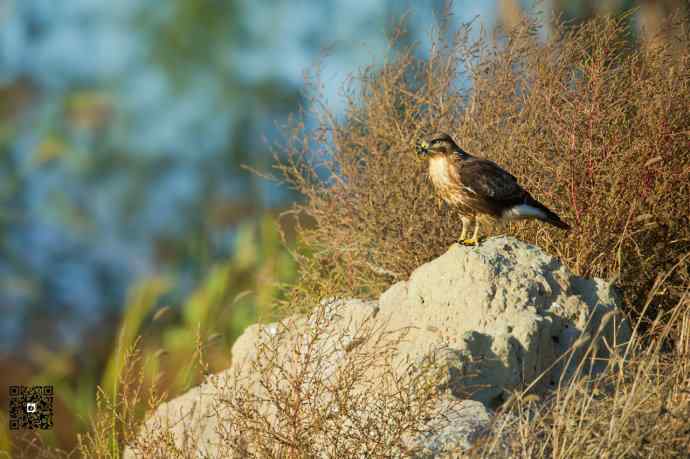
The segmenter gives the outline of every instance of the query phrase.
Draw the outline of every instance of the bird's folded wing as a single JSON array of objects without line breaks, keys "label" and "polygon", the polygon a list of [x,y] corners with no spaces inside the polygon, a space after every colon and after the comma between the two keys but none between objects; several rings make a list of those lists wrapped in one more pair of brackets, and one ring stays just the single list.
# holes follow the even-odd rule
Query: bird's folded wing
[{"label": "bird's folded wing", "polygon": [[525,192],[520,186],[515,177],[492,162],[487,160],[472,159],[463,162],[459,164],[458,171],[460,179],[464,188],[468,191],[480,197],[498,201],[512,201],[523,197]]}]

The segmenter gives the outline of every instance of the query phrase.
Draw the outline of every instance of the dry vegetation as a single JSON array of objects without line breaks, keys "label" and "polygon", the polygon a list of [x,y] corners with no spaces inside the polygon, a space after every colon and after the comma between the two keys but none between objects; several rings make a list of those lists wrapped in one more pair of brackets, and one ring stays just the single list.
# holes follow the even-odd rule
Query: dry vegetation
[{"label": "dry vegetation", "polygon": [[[613,279],[622,289],[631,313],[636,317],[658,275],[680,263],[657,292],[647,313],[650,319],[679,302],[690,279],[688,260],[682,257],[690,251],[690,115],[690,58],[687,23],[677,26],[673,40],[655,48],[638,48],[622,19],[600,18],[572,30],[557,27],[546,44],[540,41],[535,25],[525,24],[506,37],[469,41],[469,28],[461,28],[448,41],[434,41],[429,57],[420,58],[416,46],[402,51],[381,68],[364,70],[355,80],[360,86],[348,92],[346,117],[338,119],[317,100],[319,127],[306,132],[297,125],[288,148],[291,160],[280,168],[286,180],[307,198],[296,210],[316,221],[313,228],[303,228],[299,236],[314,256],[302,258],[300,290],[310,305],[321,294],[376,294],[420,265],[443,253],[460,233],[461,220],[433,195],[422,164],[416,161],[413,143],[432,132],[448,131],[465,150],[498,162],[518,177],[523,185],[572,225],[574,230],[566,234],[537,223],[513,223],[507,232],[559,256],[576,274]],[[469,89],[458,87],[463,78],[470,82]]]},{"label": "dry vegetation", "polygon": [[[371,315],[356,323],[349,322],[342,328],[332,328],[334,318],[340,316],[342,302],[319,305],[308,317],[294,316],[263,330],[252,359],[240,366],[235,366],[230,374],[211,376],[205,392],[214,391],[212,412],[219,422],[213,436],[218,445],[204,456],[212,458],[282,457],[290,458],[331,457],[408,457],[421,451],[419,439],[446,425],[448,412],[456,401],[447,401],[440,410],[437,405],[446,381],[441,351],[433,353],[421,361],[404,363],[403,372],[395,361],[395,350],[406,337],[406,330],[389,331]],[[137,384],[136,369],[142,356],[134,349],[130,354],[116,405],[102,398],[103,417],[96,421],[94,432],[82,439],[79,453],[84,457],[118,457],[125,443],[138,458],[174,458],[197,457],[200,435],[208,435],[185,425],[195,414],[169,426],[157,421],[138,424],[132,412],[136,405],[146,403]],[[148,400],[149,409],[154,408],[161,400],[153,393]],[[175,441],[172,430],[184,433],[182,441]]]},{"label": "dry vegetation", "polygon": [[[289,319],[280,324],[274,334],[269,334],[258,347],[256,359],[250,362],[243,375],[237,374],[231,387],[220,387],[221,393],[227,393],[221,405],[224,411],[221,436],[223,444],[230,448],[225,457],[275,457],[298,458],[323,457],[361,457],[412,456],[417,450],[409,441],[428,432],[430,428],[426,423],[436,404],[436,380],[430,377],[434,362],[428,361],[419,366],[410,364],[405,372],[396,371],[395,350],[405,338],[405,331],[388,332],[370,316],[357,326],[336,330],[331,327],[333,316],[339,313],[336,307],[320,306],[309,315],[306,332],[294,334],[295,329],[305,329],[298,324],[302,319]],[[286,359],[277,356],[293,356]]]},{"label": "dry vegetation", "polygon": [[[417,139],[432,131],[449,131],[467,151],[495,160],[514,173],[533,194],[574,226],[568,235],[536,223],[512,223],[508,231],[557,255],[577,274],[613,279],[622,289],[627,314],[636,327],[630,346],[616,353],[606,373],[583,378],[542,400],[517,394],[502,410],[491,434],[469,455],[480,457],[673,457],[690,455],[690,115],[690,37],[687,23],[678,25],[674,37],[652,48],[637,47],[621,19],[605,18],[571,29],[561,25],[545,43],[528,22],[507,36],[470,42],[467,27],[434,42],[430,55],[422,58],[415,47],[399,52],[380,68],[365,70],[355,78],[359,86],[347,94],[348,108],[344,118],[337,118],[317,102],[318,128],[295,126],[288,144],[289,160],[279,167],[286,180],[306,197],[294,212],[311,218],[315,224],[300,228],[300,278],[288,303],[311,306],[327,295],[374,296],[398,279],[405,279],[414,268],[443,253],[460,232],[460,219],[436,200],[412,147]],[[366,367],[388,364],[390,346],[372,330],[365,338],[379,344],[354,354],[344,372],[323,380],[322,355],[304,343],[289,352],[300,363],[291,370],[276,366],[278,348],[264,346],[252,371],[263,388],[265,398],[233,386],[225,402],[228,429],[224,434],[228,455],[267,457],[313,457],[325,450],[330,457],[389,457],[404,454],[403,438],[424,432],[419,421],[428,409],[423,394],[432,394],[431,387],[390,377],[383,386],[399,390],[360,392],[355,387],[366,387]],[[117,457],[115,443],[131,440],[138,424],[121,419],[118,407],[111,407],[83,444],[82,455]],[[165,433],[144,435],[156,444],[139,445],[152,457],[193,457],[196,451],[174,449]],[[339,400],[342,412],[324,412],[318,400]],[[315,325],[312,339],[317,343],[321,329]],[[466,78],[472,83],[465,90],[457,83]],[[119,394],[129,408],[128,391]]]},{"label": "dry vegetation", "polygon": [[[688,294],[672,311],[664,326],[657,322],[659,329],[652,335],[640,336],[637,329],[627,348],[614,353],[608,364],[607,370],[598,375],[584,375],[571,384],[557,389],[554,394],[543,400],[519,393],[500,410],[493,427],[493,432],[482,441],[469,453],[470,457],[559,458],[636,457],[690,457],[690,316]],[[681,332],[676,348],[670,351],[662,351],[663,345],[671,334]],[[593,356],[593,349],[588,349],[589,356]]]},{"label": "dry vegetation", "polygon": [[[329,327],[331,311],[318,306],[308,318],[310,327],[302,328],[301,319],[287,319],[276,331],[267,331],[256,351],[256,358],[230,378],[209,379],[217,392],[216,418],[221,420],[216,435],[219,446],[204,456],[210,458],[423,457],[423,438],[448,424],[451,416],[437,409],[437,401],[445,399],[443,380],[445,370],[441,361],[433,359],[410,366],[413,371],[397,372],[392,351],[406,334],[386,332],[372,321],[359,324],[356,335]],[[516,393],[498,412],[491,430],[470,452],[451,450],[441,457],[591,458],[600,457],[686,457],[690,452],[690,314],[686,301],[672,309],[672,316],[657,335],[640,336],[636,332],[628,347],[615,352],[606,371],[597,375],[584,374],[572,384],[558,388],[544,400],[529,394]],[[103,416],[94,426],[94,432],[83,439],[79,456],[118,458],[125,443],[141,458],[189,458],[198,457],[199,431],[183,427],[176,443],[170,428],[149,422],[142,427],[132,413],[137,404],[145,402],[135,383],[136,353],[123,377],[123,385],[115,406],[105,402]],[[680,329],[684,333],[674,350],[663,352],[661,348],[669,334]],[[151,409],[161,400],[153,394],[147,405]],[[591,357],[597,353],[592,347],[585,352]]]},{"label": "dry vegetation", "polygon": [[[624,18],[600,18],[576,28],[558,25],[547,42],[540,41],[536,27],[527,21],[507,36],[470,42],[467,28],[462,28],[446,40],[435,40],[429,56],[421,59],[415,47],[405,50],[381,68],[364,70],[355,80],[360,86],[347,94],[348,111],[341,121],[317,103],[319,127],[308,132],[298,125],[289,144],[290,161],[280,167],[285,179],[307,198],[295,211],[314,219],[315,225],[299,232],[311,256],[301,257],[301,281],[291,300],[293,304],[311,304],[321,295],[375,295],[422,264],[443,253],[460,232],[460,219],[434,197],[421,164],[415,161],[414,142],[430,132],[447,131],[468,151],[492,159],[513,172],[530,191],[571,223],[575,230],[565,234],[536,223],[512,223],[508,232],[554,253],[577,274],[611,279],[622,289],[627,315],[637,325],[633,341],[625,353],[616,355],[605,374],[560,389],[549,400],[525,402],[518,394],[495,429],[510,431],[510,455],[521,457],[668,457],[690,455],[690,36],[687,21],[672,24],[668,38],[646,48],[634,42]],[[504,434],[489,438],[471,455],[503,457]],[[465,90],[457,84],[465,77],[472,83]]]}]

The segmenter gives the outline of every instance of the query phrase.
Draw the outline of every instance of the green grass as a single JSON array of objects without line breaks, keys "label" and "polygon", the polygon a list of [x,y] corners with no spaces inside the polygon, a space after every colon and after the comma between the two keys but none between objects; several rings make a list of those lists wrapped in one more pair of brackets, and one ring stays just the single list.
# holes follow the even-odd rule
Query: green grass
[{"label": "green grass", "polygon": [[[261,318],[268,319],[274,314],[273,306],[294,276],[294,262],[282,242],[276,220],[267,214],[256,222],[246,222],[240,225],[233,257],[210,266],[206,276],[182,304],[166,304],[166,295],[174,286],[175,280],[159,276],[141,280],[130,289],[109,355],[100,355],[88,349],[52,352],[41,348],[39,356],[40,371],[21,383],[29,385],[46,384],[55,386],[56,430],[30,434],[7,431],[7,421],[0,428],[0,450],[33,455],[53,450],[72,451],[77,444],[77,434],[89,432],[105,416],[109,421],[106,431],[101,432],[103,453],[119,458],[124,427],[141,419],[148,409],[146,402],[121,404],[123,394],[133,397],[134,385],[148,393],[175,395],[199,383],[205,374],[226,368],[230,361],[229,346],[245,327]],[[79,362],[86,358],[91,364],[85,366]],[[121,412],[126,405],[126,416]]]}]

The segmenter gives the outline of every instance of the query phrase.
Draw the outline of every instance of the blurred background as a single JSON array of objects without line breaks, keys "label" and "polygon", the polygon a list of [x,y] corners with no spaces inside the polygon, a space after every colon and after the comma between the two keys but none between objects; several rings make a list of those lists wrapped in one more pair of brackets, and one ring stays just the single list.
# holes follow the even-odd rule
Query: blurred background
[{"label": "blurred background", "polygon": [[[141,334],[140,346],[154,357],[144,365],[148,379],[164,373],[162,387],[173,395],[198,382],[201,372],[194,368],[194,357],[202,348],[211,372],[228,366],[229,346],[247,325],[270,314],[271,305],[295,276],[295,267],[280,237],[276,217],[299,197],[289,190],[252,174],[242,165],[269,172],[289,115],[308,108],[310,91],[322,91],[336,113],[343,111],[339,92],[349,76],[363,66],[380,64],[389,53],[387,35],[407,13],[408,34],[404,42],[428,43],[429,33],[446,5],[444,1],[421,2],[346,0],[165,0],[0,0],[0,381],[0,450],[9,448],[11,437],[6,423],[7,385],[52,384],[56,389],[54,430],[42,433],[44,442],[67,449],[75,446],[75,433],[86,430],[95,407],[96,387],[112,388],[126,348]],[[576,24],[595,15],[636,9],[630,18],[631,29],[644,41],[645,31],[658,32],[664,19],[679,8],[687,15],[687,1],[555,0],[542,2],[465,0],[450,5],[453,24],[476,20],[488,29],[514,26],[524,14],[559,14]],[[319,69],[322,86],[309,86],[304,79]],[[288,247],[292,242],[290,228],[284,228]]]}]

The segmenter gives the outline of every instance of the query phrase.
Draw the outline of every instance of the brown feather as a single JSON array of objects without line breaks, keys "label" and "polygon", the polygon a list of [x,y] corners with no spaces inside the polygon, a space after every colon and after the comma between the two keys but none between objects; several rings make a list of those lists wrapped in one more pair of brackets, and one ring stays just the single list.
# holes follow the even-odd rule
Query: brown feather
[{"label": "brown feather", "polygon": [[495,218],[499,218],[504,210],[524,200],[525,192],[517,183],[516,178],[504,171],[491,162],[474,158],[463,160],[453,156],[446,156],[436,155],[429,160],[429,176],[439,196],[450,205],[459,207],[461,213],[468,216],[473,216],[477,214],[487,214]]},{"label": "brown feather", "polygon": [[519,185],[516,178],[492,162],[487,160],[473,158],[458,162],[459,179],[466,191],[472,198],[472,204],[479,212],[489,214],[494,217],[500,217],[505,210],[524,201],[526,194],[525,190]]},{"label": "brown feather", "polygon": [[525,190],[521,187],[514,176],[491,161],[474,157],[460,148],[448,134],[441,133],[433,136],[430,141],[421,143],[417,153],[429,159],[429,176],[437,193],[446,203],[457,208],[463,216],[471,217],[490,217],[494,219],[516,219],[535,218],[566,230],[570,227],[547,207],[537,201]]},{"label": "brown feather", "polygon": [[467,193],[463,188],[458,172],[457,163],[451,157],[438,155],[433,157],[429,161],[429,176],[434,187],[439,196],[449,205],[458,207],[461,213],[468,216],[473,216],[475,212],[468,198]]}]

